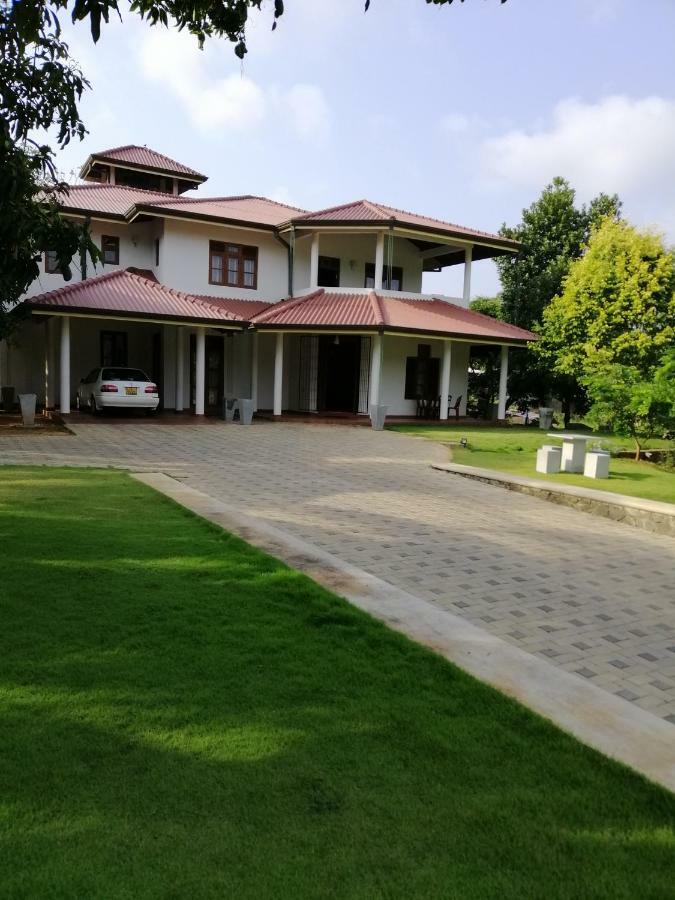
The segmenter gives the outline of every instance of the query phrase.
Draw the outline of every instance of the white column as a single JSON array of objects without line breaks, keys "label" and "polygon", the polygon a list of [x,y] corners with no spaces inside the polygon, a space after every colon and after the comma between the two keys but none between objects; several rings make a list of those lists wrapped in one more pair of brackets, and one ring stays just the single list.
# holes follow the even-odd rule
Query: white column
[{"label": "white column", "polygon": [[60,363],[60,384],[59,405],[61,414],[69,414],[71,410],[70,403],[70,317],[64,316],[61,320]]},{"label": "white column", "polygon": [[443,349],[440,390],[440,409],[439,418],[442,420],[448,420],[448,399],[450,386],[451,364],[451,341],[447,340],[443,342]]},{"label": "white column", "polygon": [[257,412],[258,404],[258,333],[254,331],[251,335],[251,398],[253,402],[253,410]]},{"label": "white column", "polygon": [[503,421],[506,417],[507,385],[508,369],[508,358],[509,350],[508,346],[502,346],[501,351],[501,359],[498,402],[498,409],[497,418]]},{"label": "white column", "polygon": [[176,326],[176,366],[175,389],[175,408],[176,412],[181,412],[184,408],[185,378],[185,333],[182,326]]},{"label": "white column", "polygon": [[205,407],[205,329],[199,328],[196,334],[195,382],[195,415],[204,415]]},{"label": "white column", "polygon": [[471,297],[471,276],[472,256],[473,248],[468,246],[465,250],[464,277],[463,288],[463,297],[464,305],[468,307]]},{"label": "white column", "polygon": [[276,333],[274,377],[274,387],[273,414],[279,417],[282,413],[283,383],[283,364],[284,342],[284,337],[283,333]]},{"label": "white column", "polygon": [[109,184],[111,185],[115,185],[116,183],[116,171],[114,166],[110,166],[109,173]]},{"label": "white column", "polygon": [[383,338],[381,334],[377,334],[372,337],[371,354],[370,389],[370,407],[375,406],[380,404],[380,390],[382,359],[383,345],[382,347]]},{"label": "white column", "polygon": [[313,234],[310,255],[310,287],[314,289],[318,288],[319,255],[320,243],[320,236],[318,232]]},{"label": "white column", "polygon": [[375,290],[382,290],[383,284],[384,252],[384,241],[385,237],[384,232],[378,232],[376,243],[375,268],[374,281],[374,286]]}]

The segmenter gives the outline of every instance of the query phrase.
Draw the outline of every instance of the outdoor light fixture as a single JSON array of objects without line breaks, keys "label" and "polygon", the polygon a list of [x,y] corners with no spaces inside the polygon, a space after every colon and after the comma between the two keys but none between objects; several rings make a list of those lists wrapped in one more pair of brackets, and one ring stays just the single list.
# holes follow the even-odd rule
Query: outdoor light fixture
[{"label": "outdoor light fixture", "polygon": [[333,343],[335,346],[339,346],[340,342],[339,335],[335,335]]}]

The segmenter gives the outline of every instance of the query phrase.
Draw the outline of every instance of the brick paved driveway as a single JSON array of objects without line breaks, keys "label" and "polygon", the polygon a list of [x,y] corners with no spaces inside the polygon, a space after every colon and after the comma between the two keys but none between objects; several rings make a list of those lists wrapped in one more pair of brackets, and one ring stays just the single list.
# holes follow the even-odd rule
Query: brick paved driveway
[{"label": "brick paved driveway", "polygon": [[675,540],[658,536],[540,500],[430,469],[430,462],[446,460],[442,447],[416,438],[362,428],[260,423],[248,428],[217,423],[193,425],[86,423],[75,425],[76,436],[0,438],[0,462],[101,465],[116,464],[166,472],[195,488],[234,505],[423,598],[448,609],[500,637],[675,724]]}]

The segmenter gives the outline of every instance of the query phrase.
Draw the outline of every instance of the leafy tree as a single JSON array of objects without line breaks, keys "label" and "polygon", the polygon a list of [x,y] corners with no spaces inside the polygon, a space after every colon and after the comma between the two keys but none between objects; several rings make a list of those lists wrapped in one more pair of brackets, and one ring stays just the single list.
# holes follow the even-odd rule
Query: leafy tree
[{"label": "leafy tree", "polygon": [[[565,179],[556,176],[531,206],[523,211],[521,223],[513,227],[502,226],[499,233],[522,243],[522,251],[516,256],[503,256],[496,260],[502,286],[502,310],[505,321],[529,330],[537,330],[545,308],[560,291],[573,261],[580,257],[594,225],[607,216],[619,219],[621,204],[617,196],[599,195],[589,205],[578,207],[575,201],[575,191]],[[509,394],[513,399],[525,402],[532,399],[542,402],[551,394],[562,399],[566,425],[569,423],[572,404],[583,400],[583,391],[574,374],[564,376],[560,373],[553,377],[541,356],[530,351],[513,355],[509,379]]]},{"label": "leafy tree", "polygon": [[500,295],[492,297],[484,296],[477,296],[470,302],[469,307],[472,311],[486,315],[496,319],[503,319],[502,310],[502,300]]},{"label": "leafy tree", "polygon": [[672,353],[675,342],[675,258],[658,235],[638,230],[627,223],[608,217],[594,228],[585,254],[572,265],[561,292],[545,309],[536,354],[559,376],[578,379],[585,388],[591,401],[590,418],[635,438],[639,450],[639,437],[673,427],[671,393],[675,374],[675,362]]}]

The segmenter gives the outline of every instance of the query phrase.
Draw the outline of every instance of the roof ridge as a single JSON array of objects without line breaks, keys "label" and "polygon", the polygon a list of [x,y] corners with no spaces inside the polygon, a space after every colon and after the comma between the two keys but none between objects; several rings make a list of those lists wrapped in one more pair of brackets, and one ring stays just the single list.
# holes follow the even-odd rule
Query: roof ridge
[{"label": "roof ridge", "polygon": [[264,317],[269,315],[278,309],[284,303],[283,310],[293,309],[297,306],[311,299],[313,299],[326,293],[325,288],[321,287],[311,293],[296,297],[285,298],[273,304],[271,309],[262,312],[253,317],[252,322],[257,320],[264,321]]},{"label": "roof ridge", "polygon": [[239,195],[212,196],[206,197],[202,196],[198,197],[186,197],[182,196],[168,195],[166,202],[187,203],[202,203],[245,200],[259,200],[279,206],[284,208],[301,212],[307,212],[299,208],[260,195],[246,194]]},{"label": "roof ridge", "polygon": [[83,184],[69,185],[69,191],[84,189],[102,189],[125,190],[147,194],[160,195],[169,199],[174,198],[173,194],[156,190],[139,188],[126,185],[113,184],[102,182],[91,182]]},{"label": "roof ridge", "polygon": [[375,325],[381,326],[385,326],[385,319],[380,300],[380,297],[376,290],[372,289],[369,297],[376,321]]},{"label": "roof ridge", "polygon": [[368,204],[369,202],[364,198],[324,208],[309,211],[301,218],[310,218],[314,215],[327,213],[356,206],[360,204]]}]

